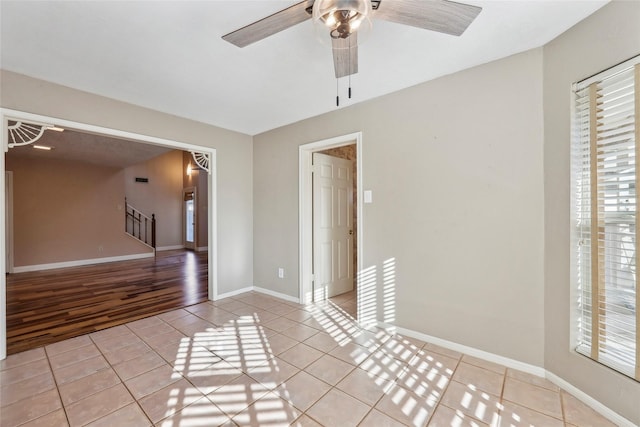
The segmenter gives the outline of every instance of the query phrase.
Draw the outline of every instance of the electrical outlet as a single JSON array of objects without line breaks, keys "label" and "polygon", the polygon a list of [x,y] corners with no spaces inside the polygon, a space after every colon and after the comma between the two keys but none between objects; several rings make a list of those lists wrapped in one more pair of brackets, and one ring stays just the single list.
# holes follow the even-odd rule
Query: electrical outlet
[{"label": "electrical outlet", "polygon": [[284,278],[284,268],[278,268],[278,276],[280,279]]}]

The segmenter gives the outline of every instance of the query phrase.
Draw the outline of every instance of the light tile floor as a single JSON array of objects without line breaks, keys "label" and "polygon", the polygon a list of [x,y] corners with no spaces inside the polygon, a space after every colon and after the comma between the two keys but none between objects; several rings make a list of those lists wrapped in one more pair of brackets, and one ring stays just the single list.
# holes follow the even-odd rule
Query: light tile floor
[{"label": "light tile floor", "polygon": [[338,304],[330,302],[305,307],[256,293],[248,293],[214,303],[208,302],[10,356],[0,363],[0,424],[4,426],[157,426],[171,427],[256,425],[341,426],[609,426],[613,424],[547,380],[423,342],[379,330],[362,330]]}]

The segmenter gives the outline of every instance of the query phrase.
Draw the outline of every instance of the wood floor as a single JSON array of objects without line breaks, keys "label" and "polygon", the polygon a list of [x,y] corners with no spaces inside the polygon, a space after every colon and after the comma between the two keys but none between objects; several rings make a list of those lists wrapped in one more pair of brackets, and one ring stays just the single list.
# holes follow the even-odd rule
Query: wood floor
[{"label": "wood floor", "polygon": [[180,250],[158,252],[157,257],[137,260],[36,272],[7,274],[7,353],[11,354],[114,326],[174,309],[198,303],[207,300],[207,253]]}]

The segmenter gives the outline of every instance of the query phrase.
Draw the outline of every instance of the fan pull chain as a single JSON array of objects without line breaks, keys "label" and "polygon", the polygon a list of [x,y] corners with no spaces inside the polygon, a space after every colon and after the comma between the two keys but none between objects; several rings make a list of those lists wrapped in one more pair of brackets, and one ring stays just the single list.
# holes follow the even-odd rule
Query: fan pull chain
[{"label": "fan pull chain", "polygon": [[339,107],[339,79],[336,79],[336,106]]},{"label": "fan pull chain", "polygon": [[351,37],[348,38],[349,42],[349,48],[348,46],[349,52],[349,59],[348,57],[349,63],[349,73],[348,80],[349,78],[348,85],[349,83],[348,92],[348,98],[351,99],[351,76],[352,72],[351,65],[352,65],[351,58],[351,54],[352,50],[351,45]]}]

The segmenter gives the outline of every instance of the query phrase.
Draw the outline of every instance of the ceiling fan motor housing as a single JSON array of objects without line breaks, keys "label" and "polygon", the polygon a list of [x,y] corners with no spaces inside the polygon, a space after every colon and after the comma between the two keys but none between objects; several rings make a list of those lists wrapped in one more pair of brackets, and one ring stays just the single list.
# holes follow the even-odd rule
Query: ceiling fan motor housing
[{"label": "ceiling fan motor housing", "polygon": [[370,26],[370,18],[372,7],[370,0],[315,0],[312,12],[312,18],[315,25],[324,29],[323,32],[329,29],[329,33],[332,39],[345,39],[355,32],[364,24]]}]

